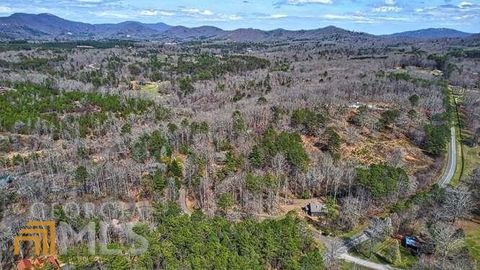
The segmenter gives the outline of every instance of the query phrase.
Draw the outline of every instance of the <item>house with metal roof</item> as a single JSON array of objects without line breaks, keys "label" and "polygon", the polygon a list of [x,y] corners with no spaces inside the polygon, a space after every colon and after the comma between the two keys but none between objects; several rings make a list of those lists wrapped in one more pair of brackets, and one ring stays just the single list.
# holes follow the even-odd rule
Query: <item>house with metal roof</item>
[{"label": "house with metal roof", "polygon": [[303,211],[310,216],[321,216],[327,214],[327,207],[322,203],[309,203],[309,204],[304,207],[303,206]]}]

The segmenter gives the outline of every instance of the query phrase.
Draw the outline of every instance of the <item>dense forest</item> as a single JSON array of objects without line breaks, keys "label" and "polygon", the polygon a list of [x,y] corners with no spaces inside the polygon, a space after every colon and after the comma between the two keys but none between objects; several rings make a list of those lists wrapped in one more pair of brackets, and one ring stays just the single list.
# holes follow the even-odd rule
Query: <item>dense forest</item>
[{"label": "dense forest", "polygon": [[[124,41],[48,43],[5,43],[0,46],[0,222],[2,252],[1,265],[9,270],[19,259],[33,256],[32,249],[18,256],[13,256],[13,238],[29,219],[55,220],[58,232],[57,243],[64,248],[57,259],[73,269],[348,269],[339,252],[356,235],[366,233],[369,238],[351,249],[352,255],[401,268],[428,269],[477,269],[479,197],[480,90],[478,40],[440,39],[430,42],[380,40],[347,44],[323,41],[301,41],[261,43],[233,43],[221,41],[189,42],[176,44]],[[76,240],[62,238],[66,224],[77,233],[90,224],[97,229],[107,224],[104,234],[96,230],[95,239],[106,235],[108,246],[122,251],[111,256],[98,251],[93,255],[82,237]],[[447,167],[452,127],[458,132],[457,172],[448,186],[438,182]],[[127,252],[134,244],[120,230],[131,225],[134,233],[147,241],[148,247],[141,255]],[[413,235],[422,241],[422,248],[414,252],[401,244],[404,235]],[[119,215],[127,204],[142,204],[142,211]],[[304,209],[308,204],[321,206],[320,217],[310,216]]]}]

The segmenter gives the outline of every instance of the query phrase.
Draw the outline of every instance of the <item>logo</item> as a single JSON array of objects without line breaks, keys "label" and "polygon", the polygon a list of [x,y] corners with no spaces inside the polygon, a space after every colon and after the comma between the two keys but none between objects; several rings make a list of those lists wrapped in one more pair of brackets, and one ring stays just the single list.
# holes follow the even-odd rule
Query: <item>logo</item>
[{"label": "logo", "polygon": [[21,243],[24,242],[32,242],[34,246],[35,254],[36,256],[40,256],[41,253],[44,256],[51,255],[55,255],[56,251],[55,234],[55,221],[29,221],[23,229],[19,230],[18,235],[14,237],[14,255],[20,255]]}]

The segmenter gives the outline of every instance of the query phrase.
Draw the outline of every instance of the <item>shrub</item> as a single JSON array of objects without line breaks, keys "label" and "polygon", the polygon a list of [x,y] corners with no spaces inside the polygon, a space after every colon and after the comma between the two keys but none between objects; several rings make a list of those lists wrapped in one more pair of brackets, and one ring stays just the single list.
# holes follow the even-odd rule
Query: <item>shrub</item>
[{"label": "shrub", "polygon": [[146,137],[145,136],[147,143],[147,148],[151,156],[156,158],[158,161],[161,157],[166,156],[171,156],[172,151],[169,144],[167,139],[159,130],[153,132],[150,136]]},{"label": "shrub", "polygon": [[246,125],[245,121],[240,111],[239,112],[238,110],[234,112],[232,116],[233,120],[233,131],[237,136],[245,132],[247,128]]},{"label": "shrub", "polygon": [[79,166],[75,171],[74,179],[78,182],[78,183],[83,184],[87,181],[88,177],[88,172],[85,166]]},{"label": "shrub", "polygon": [[337,132],[332,128],[331,127],[326,130],[328,144],[327,145],[328,150],[332,155],[335,158],[339,158],[338,156],[338,152],[340,148],[341,142],[341,138]]},{"label": "shrub", "polygon": [[133,159],[138,162],[144,162],[148,157],[148,151],[144,142],[142,141],[136,141],[131,148],[132,156]]},{"label": "shrub", "polygon": [[131,124],[128,123],[124,124],[121,128],[121,133],[126,134],[130,134],[132,129],[132,128]]},{"label": "shrub", "polygon": [[192,122],[190,126],[190,132],[192,136],[199,134],[204,134],[208,133],[209,129],[209,126],[207,122]]},{"label": "shrub", "polygon": [[378,127],[380,130],[384,129],[395,122],[398,117],[400,116],[400,111],[398,110],[387,110],[381,114],[381,118],[380,118],[378,123]]},{"label": "shrub", "polygon": [[284,154],[288,162],[295,168],[300,170],[304,170],[308,167],[309,159],[308,155],[303,147],[303,143],[299,134],[283,132],[279,134],[270,127],[263,135],[258,144],[254,146],[249,156],[249,159],[252,165],[259,167],[265,166],[278,153]]},{"label": "shrub", "polygon": [[446,149],[450,134],[448,125],[443,124],[438,126],[431,124],[427,124],[424,129],[425,129],[425,141],[423,146],[424,150],[433,155],[440,155],[446,151]]},{"label": "shrub", "polygon": [[418,95],[415,94],[411,96],[410,95],[409,100],[410,102],[412,107],[414,107],[418,106],[420,98]]},{"label": "shrub", "polygon": [[384,198],[395,193],[398,189],[401,182],[408,182],[408,177],[405,171],[401,168],[397,168],[393,167],[383,164],[374,164],[367,168],[366,169],[360,168],[357,169],[357,179],[360,185],[367,189],[372,194],[373,198],[378,199]]},{"label": "shrub", "polygon": [[182,166],[178,160],[174,159],[170,162],[170,163],[168,167],[168,173],[169,175],[174,177],[181,178],[183,175],[183,170]]},{"label": "shrub", "polygon": [[251,173],[248,173],[245,180],[245,185],[247,189],[248,190],[253,193],[260,193],[262,188],[262,182],[261,184],[262,179],[261,176],[257,176]]},{"label": "shrub", "polygon": [[166,186],[166,180],[164,175],[162,171],[158,170],[157,169],[152,177],[153,187],[156,192],[162,192]]},{"label": "shrub", "polygon": [[219,196],[218,202],[217,204],[220,209],[225,212],[234,206],[235,202],[233,195],[230,193],[224,193]]},{"label": "shrub", "polygon": [[300,128],[303,133],[309,135],[315,135],[319,128],[325,124],[326,119],[321,113],[317,113],[308,109],[299,109],[294,111],[293,111],[291,119],[291,125],[296,128]]},{"label": "shrub", "polygon": [[11,145],[9,137],[6,137],[0,136],[0,152],[9,152],[10,150]]},{"label": "shrub", "polygon": [[190,94],[194,92],[195,88],[194,88],[192,80],[189,78],[182,78],[178,80],[179,86],[181,92],[183,96]]},{"label": "shrub", "polygon": [[130,73],[131,74],[135,76],[137,76],[141,74],[141,69],[138,65],[134,64],[130,64],[129,66],[128,64],[128,68]]}]

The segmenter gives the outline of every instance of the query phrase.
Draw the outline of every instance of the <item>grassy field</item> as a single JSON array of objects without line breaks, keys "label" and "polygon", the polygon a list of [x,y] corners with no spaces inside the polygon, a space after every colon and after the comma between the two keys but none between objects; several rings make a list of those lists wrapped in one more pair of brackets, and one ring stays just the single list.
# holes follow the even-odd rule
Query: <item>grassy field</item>
[{"label": "grassy field", "polygon": [[342,261],[342,265],[341,263],[340,268],[342,270],[369,270],[371,269],[361,266],[360,266],[350,262]]},{"label": "grassy field", "polygon": [[[451,183],[453,186],[457,186],[460,182],[462,180],[469,176],[473,171],[476,168],[480,167],[480,147],[470,147],[464,144],[461,144],[460,130],[464,139],[470,137],[471,135],[469,131],[465,129],[459,130],[458,125],[458,120],[456,117],[454,123],[457,127],[457,165],[454,177]],[[457,104],[462,104],[464,95],[463,89],[459,89],[453,96],[456,100]],[[462,167],[462,159],[461,146],[463,147],[463,156],[464,160],[463,167],[463,174],[461,177]],[[460,113],[460,118],[465,118],[465,115]],[[462,177],[462,179],[459,178]]]},{"label": "grassy field", "polygon": [[469,251],[471,256],[477,261],[477,266],[480,262],[480,224],[468,221],[462,221],[460,226],[464,229],[466,237],[465,242]]},{"label": "grassy field", "polygon": [[340,235],[338,236],[345,240],[348,240],[357,235],[361,233],[368,227],[368,223],[362,223],[364,224],[360,224],[351,230]]},{"label": "grassy field", "polygon": [[404,269],[409,269],[417,262],[418,258],[412,255],[409,250],[400,245],[396,240],[390,238],[380,243],[375,243],[372,248],[367,241],[361,244],[352,250],[352,254],[367,260],[378,263],[383,264],[387,264],[392,263],[385,260],[385,257],[382,256],[389,253],[388,250],[395,249],[396,244],[400,253],[400,260],[392,264],[392,266]]},{"label": "grassy field", "polygon": [[457,154],[457,162],[456,166],[455,173],[451,182],[452,187],[453,186],[457,186],[460,182],[460,180],[462,169],[462,162],[461,143],[458,133],[459,133],[457,129],[457,145],[456,150]]},{"label": "grassy field", "polygon": [[[462,179],[463,180],[471,174],[476,168],[480,168],[480,147],[470,147],[463,144],[464,158],[464,170],[463,174]],[[460,146],[457,149],[457,154],[458,160],[455,174],[451,184],[456,187],[460,182],[461,163],[461,159]]]},{"label": "grassy field", "polygon": [[151,82],[146,84],[141,87],[141,91],[146,92],[150,94],[154,95],[158,94],[158,90],[159,88],[158,83],[155,82]]},{"label": "grassy field", "polygon": [[475,169],[480,167],[480,147],[476,147],[472,148],[473,147],[464,146],[464,153],[465,163],[464,172],[464,176],[469,176],[473,171]]}]

